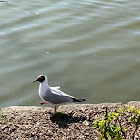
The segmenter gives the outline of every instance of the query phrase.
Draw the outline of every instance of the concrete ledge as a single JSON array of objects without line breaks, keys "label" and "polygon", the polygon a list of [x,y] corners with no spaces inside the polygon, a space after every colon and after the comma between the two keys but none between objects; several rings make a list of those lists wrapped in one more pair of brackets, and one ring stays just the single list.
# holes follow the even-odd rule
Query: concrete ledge
[{"label": "concrete ledge", "polygon": [[[81,140],[86,139],[95,140],[100,137],[98,132],[93,128],[92,123],[97,119],[99,119],[105,116],[105,109],[107,106],[110,111],[115,111],[116,109],[124,107],[129,105],[130,106],[135,106],[136,108],[140,108],[140,102],[138,101],[131,101],[126,104],[118,103],[114,103],[92,104],[75,104],[63,105],[59,107],[57,111],[63,112],[64,114],[63,116],[59,116],[53,117],[52,116],[54,109],[49,107],[27,106],[12,106],[4,108],[2,108],[4,119],[4,121],[0,121],[0,139],[26,139],[30,140],[37,139],[41,139],[45,140],[47,139],[56,140],[60,139],[63,140],[67,140],[76,139]],[[122,125],[126,126],[128,130],[128,136],[130,136],[133,132],[135,128],[136,127],[132,124],[127,124],[126,122],[129,118],[129,114],[126,115],[120,118],[123,124]],[[140,134],[140,129],[138,129],[138,133]],[[129,137],[126,138],[130,139]]]},{"label": "concrete ledge", "polygon": [[[131,101],[126,104],[122,104],[121,102],[115,103],[109,103],[93,104],[71,104],[63,105],[59,106],[58,110],[56,111],[60,111],[67,112],[77,109],[75,110],[79,109],[77,110],[85,109],[87,108],[93,110],[91,109],[98,108],[102,108],[107,107],[111,109],[112,108],[122,107],[127,105],[131,106],[135,106],[136,108],[140,108],[140,101]],[[48,110],[50,110],[48,111],[53,110],[53,108],[40,106],[12,106],[4,108],[1,109],[5,112],[20,111],[39,111]]]}]

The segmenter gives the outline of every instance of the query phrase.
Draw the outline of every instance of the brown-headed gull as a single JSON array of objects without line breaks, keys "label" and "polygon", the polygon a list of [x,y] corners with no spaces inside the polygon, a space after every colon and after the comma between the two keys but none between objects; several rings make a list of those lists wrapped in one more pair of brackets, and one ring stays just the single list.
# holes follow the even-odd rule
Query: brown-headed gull
[{"label": "brown-headed gull", "polygon": [[44,102],[39,103],[41,104],[41,105],[46,103],[50,103],[55,105],[55,113],[56,111],[56,105],[67,103],[81,102],[86,100],[84,99],[78,99],[65,93],[58,89],[61,87],[50,87],[48,84],[48,80],[46,75],[39,75],[36,80],[32,81],[34,82],[38,81],[40,82],[39,89],[39,95],[40,97]]}]

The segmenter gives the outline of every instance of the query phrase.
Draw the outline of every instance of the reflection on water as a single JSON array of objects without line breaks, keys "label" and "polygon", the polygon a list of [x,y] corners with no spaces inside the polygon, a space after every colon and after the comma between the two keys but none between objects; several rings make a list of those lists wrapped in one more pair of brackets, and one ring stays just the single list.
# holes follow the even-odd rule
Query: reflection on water
[{"label": "reflection on water", "polygon": [[111,0],[106,2],[99,0],[98,1],[84,0],[80,2],[72,0],[65,1],[61,0],[45,1],[41,0],[21,1],[13,0],[15,1],[0,2],[0,49],[0,107],[3,107],[13,105],[39,105],[40,99],[38,95],[38,84],[33,84],[32,81],[40,74],[47,74],[50,86],[61,86],[61,89],[67,93],[74,96],[87,99],[86,103],[117,102],[126,102],[132,100],[140,100],[140,90],[139,86],[140,80],[139,76],[140,74],[140,56],[139,58],[140,49],[139,44],[140,32],[139,25],[140,19],[139,12],[140,2],[137,0],[132,1],[128,0]]}]

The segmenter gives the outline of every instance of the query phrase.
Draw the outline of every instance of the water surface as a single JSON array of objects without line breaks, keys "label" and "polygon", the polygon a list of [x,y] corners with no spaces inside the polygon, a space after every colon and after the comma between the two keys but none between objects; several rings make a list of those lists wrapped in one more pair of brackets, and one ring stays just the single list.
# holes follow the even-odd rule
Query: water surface
[{"label": "water surface", "polygon": [[33,84],[32,81],[40,74],[47,74],[49,81],[49,85],[54,86],[61,86],[61,90],[73,96],[87,99],[86,103],[120,102],[126,103],[131,100],[140,100],[140,45],[140,21],[139,10],[140,4],[139,0],[112,0],[106,1],[98,0],[83,0],[79,1],[71,0],[56,0],[47,1],[41,0],[26,0],[22,1],[14,0],[8,0],[10,1],[0,2],[0,107],[4,107],[14,105],[33,105],[37,106],[41,100],[38,95],[38,84]]}]

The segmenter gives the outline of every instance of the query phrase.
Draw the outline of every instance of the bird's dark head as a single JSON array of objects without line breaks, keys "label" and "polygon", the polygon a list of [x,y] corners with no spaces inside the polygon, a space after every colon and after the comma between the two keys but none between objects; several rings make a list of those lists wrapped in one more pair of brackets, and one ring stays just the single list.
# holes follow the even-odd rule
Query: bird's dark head
[{"label": "bird's dark head", "polygon": [[36,80],[32,81],[34,82],[39,81],[41,84],[46,78],[46,76],[44,75],[39,75]]}]

